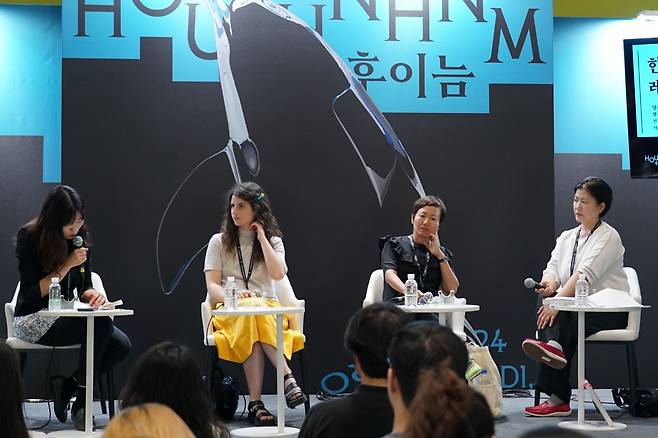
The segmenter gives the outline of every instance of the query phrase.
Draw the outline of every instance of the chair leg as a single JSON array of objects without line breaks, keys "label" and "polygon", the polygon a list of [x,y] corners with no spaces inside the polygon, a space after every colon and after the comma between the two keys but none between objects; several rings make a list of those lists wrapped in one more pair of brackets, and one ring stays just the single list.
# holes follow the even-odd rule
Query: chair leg
[{"label": "chair leg", "polygon": [[102,377],[102,376],[98,375],[96,378],[95,386],[96,385],[98,389],[99,399],[101,407],[101,410],[102,414],[107,414],[107,404],[106,406],[107,395]]},{"label": "chair leg", "polygon": [[299,358],[300,370],[300,381],[303,392],[307,395],[307,400],[304,404],[305,414],[308,414],[310,407],[310,395],[307,391],[306,381],[305,377],[304,356],[304,348],[297,353]]},{"label": "chair leg", "polygon": [[113,371],[111,368],[106,374],[108,392],[107,390],[109,409],[109,415],[110,419],[114,417],[115,411],[115,403],[114,386]]},{"label": "chair leg", "polygon": [[21,375],[24,376],[25,366],[26,368],[27,357],[27,353],[23,352],[22,352],[20,353],[19,354],[19,361],[20,365]]},{"label": "chair leg", "polygon": [[539,389],[535,388],[534,397],[534,405],[537,406],[539,405],[540,399],[540,393]]},{"label": "chair leg", "polygon": [[206,380],[209,394],[213,394],[214,380],[214,372],[216,364],[218,360],[216,348],[209,346],[207,349],[208,353],[208,357],[207,362],[208,363]]},{"label": "chair leg", "polygon": [[628,367],[630,390],[630,410],[632,416],[636,416],[636,406],[635,399],[637,388],[639,384],[638,379],[637,362],[634,345],[634,342],[627,342],[626,345],[627,367]]}]

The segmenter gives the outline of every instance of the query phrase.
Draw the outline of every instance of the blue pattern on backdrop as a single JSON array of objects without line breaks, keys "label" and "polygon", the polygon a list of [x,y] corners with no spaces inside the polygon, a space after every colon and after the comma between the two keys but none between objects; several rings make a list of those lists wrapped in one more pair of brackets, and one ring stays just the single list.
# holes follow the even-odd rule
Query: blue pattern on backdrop
[{"label": "blue pattern on backdrop", "polygon": [[[367,83],[369,93],[383,112],[429,113],[487,113],[489,109],[489,84],[552,84],[552,0],[528,0],[511,2],[503,0],[388,0],[312,0],[292,0],[281,2],[323,36],[344,62],[360,74],[372,72]],[[191,50],[188,40],[188,21],[193,17],[196,21],[194,32],[196,45],[206,53],[216,50],[208,11],[201,1],[192,4],[174,0],[163,2],[136,0],[120,2],[120,37],[111,35],[118,33],[114,26],[114,12],[85,12],[85,37],[78,36],[78,0],[63,0],[64,58],[100,58],[139,59],[140,37],[172,37],[173,62],[172,81],[218,81],[216,61],[199,59]],[[394,34],[389,21],[391,7],[401,10],[426,11],[429,19],[425,28],[421,17],[396,17]],[[137,5],[153,9],[171,7],[172,11],[157,17],[143,13]],[[510,44],[515,47],[523,33],[525,38],[517,59],[513,59],[506,37],[511,38]],[[495,35],[499,36],[498,62],[486,62],[497,57],[491,54]],[[378,58],[367,62],[369,66],[354,58]],[[437,74],[448,74],[453,77],[433,77]],[[532,40],[535,36],[537,43],[534,52]],[[445,56],[442,66],[439,56]],[[87,0],[86,4],[100,4]]]},{"label": "blue pattern on backdrop", "polygon": [[60,7],[0,5],[0,103],[0,135],[25,136],[43,136],[43,183],[59,182],[61,178],[61,22]]},{"label": "blue pattern on backdrop", "polygon": [[633,38],[656,37],[656,24],[639,20],[564,18],[556,18],[554,24],[554,77],[555,153],[579,153],[622,154],[622,169],[630,170],[627,127],[623,40]]}]

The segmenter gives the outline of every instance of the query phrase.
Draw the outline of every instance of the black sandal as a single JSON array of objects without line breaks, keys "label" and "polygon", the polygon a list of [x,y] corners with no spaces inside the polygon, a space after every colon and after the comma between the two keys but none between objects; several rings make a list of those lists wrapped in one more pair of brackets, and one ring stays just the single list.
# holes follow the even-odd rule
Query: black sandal
[{"label": "black sandal", "polygon": [[292,409],[302,404],[306,403],[307,398],[301,389],[297,384],[292,373],[284,375],[284,381],[291,379],[293,380],[285,386],[284,392],[287,406]]},{"label": "black sandal", "polygon": [[[276,420],[274,416],[266,409],[264,403],[260,400],[254,400],[249,402],[248,407],[248,422],[256,426],[272,426],[276,425]],[[266,417],[270,417],[269,419],[265,419]]]}]

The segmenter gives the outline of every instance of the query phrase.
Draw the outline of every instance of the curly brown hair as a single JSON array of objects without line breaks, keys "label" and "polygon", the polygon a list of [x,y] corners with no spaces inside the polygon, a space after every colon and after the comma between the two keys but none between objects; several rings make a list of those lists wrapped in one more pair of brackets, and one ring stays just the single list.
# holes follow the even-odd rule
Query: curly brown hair
[{"label": "curly brown hair", "polygon": [[[279,227],[277,219],[273,214],[269,200],[262,187],[253,182],[246,182],[242,183],[238,183],[231,188],[227,194],[226,204],[226,208],[221,229],[222,237],[222,244],[226,251],[231,254],[236,250],[239,234],[238,228],[234,223],[231,217],[231,199],[233,196],[249,202],[254,212],[254,220],[260,223],[263,227],[266,236],[269,241],[273,237],[282,237],[282,233]],[[254,263],[264,262],[264,256],[260,243],[256,240],[253,247],[253,255]]]}]

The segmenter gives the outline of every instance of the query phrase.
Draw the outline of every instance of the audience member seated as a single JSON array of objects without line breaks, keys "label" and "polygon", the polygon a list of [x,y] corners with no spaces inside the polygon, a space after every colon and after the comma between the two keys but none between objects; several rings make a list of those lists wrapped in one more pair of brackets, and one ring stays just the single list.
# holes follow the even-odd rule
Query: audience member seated
[{"label": "audience member seated", "polygon": [[[274,281],[283,279],[287,271],[284,246],[277,220],[273,214],[268,197],[260,186],[252,182],[238,183],[228,192],[221,232],[212,236],[208,244],[204,267],[208,296],[213,307],[223,308],[225,299],[225,282],[228,277],[234,277],[237,287],[240,306],[279,306],[278,301],[258,299],[257,292],[274,293]],[[275,425],[275,418],[266,408],[261,398],[264,369],[267,358],[276,368],[276,319],[274,315],[234,316],[213,316],[215,342],[220,359],[242,364],[249,392],[248,421],[257,426]],[[287,407],[293,408],[306,402],[307,398],[296,382],[289,365],[284,363],[284,388]],[[304,349],[304,337],[301,332],[289,328],[288,317],[284,315],[284,354],[289,360],[292,353]]]},{"label": "audience member seated", "polygon": [[110,421],[103,435],[103,438],[196,438],[190,429],[176,413],[170,408],[164,405],[153,403],[148,403],[129,408],[121,412]]},{"label": "audience member seated", "polygon": [[28,438],[29,436],[26,426],[22,407],[23,401],[23,393],[21,375],[19,369],[18,359],[14,350],[3,341],[0,344],[0,388],[2,388],[2,394],[0,397],[0,412],[2,413],[0,421],[0,435],[15,438]]},{"label": "audience member seated", "polygon": [[417,200],[413,205],[411,213],[412,234],[404,236],[387,236],[383,238],[383,246],[381,256],[381,264],[385,280],[383,295],[383,300],[387,301],[395,297],[403,297],[405,289],[404,285],[408,274],[414,274],[420,293],[430,292],[435,296],[441,289],[447,294],[452,290],[457,291],[459,282],[451,266],[452,260],[452,253],[440,244],[439,233],[440,223],[446,218],[446,207],[442,200],[433,196],[425,196]]},{"label": "audience member seated", "polygon": [[564,429],[557,426],[546,426],[526,432],[519,436],[519,438],[586,438],[590,436],[582,433],[575,430]]},{"label": "audience member seated", "polygon": [[483,403],[466,384],[464,377],[468,363],[468,354],[463,342],[450,330],[435,323],[427,322],[415,322],[402,328],[392,340],[388,353],[390,367],[388,371],[388,393],[394,412],[394,423],[392,432],[385,438],[425,438],[429,437],[456,438],[476,438],[492,436],[493,420],[489,412],[490,424],[473,427],[469,413],[477,414],[480,409],[471,405]]},{"label": "audience member seated", "polygon": [[129,377],[121,396],[123,408],[149,403],[158,403],[170,407],[187,425],[197,438],[221,438],[228,437],[228,433],[220,422],[215,418],[206,389],[202,381],[200,370],[189,349],[184,346],[168,341],[156,345],[147,350],[138,360]]},{"label": "audience member seated", "polygon": [[301,428],[299,438],[343,438],[351,436],[363,438],[379,437],[391,430],[393,423],[393,411],[388,399],[386,377],[388,366],[386,359],[388,346],[395,333],[403,326],[413,319],[410,315],[389,303],[380,303],[371,305],[358,311],[349,321],[345,334],[345,347],[354,356],[354,363],[361,382],[353,393],[342,398],[317,404],[309,412]]}]

